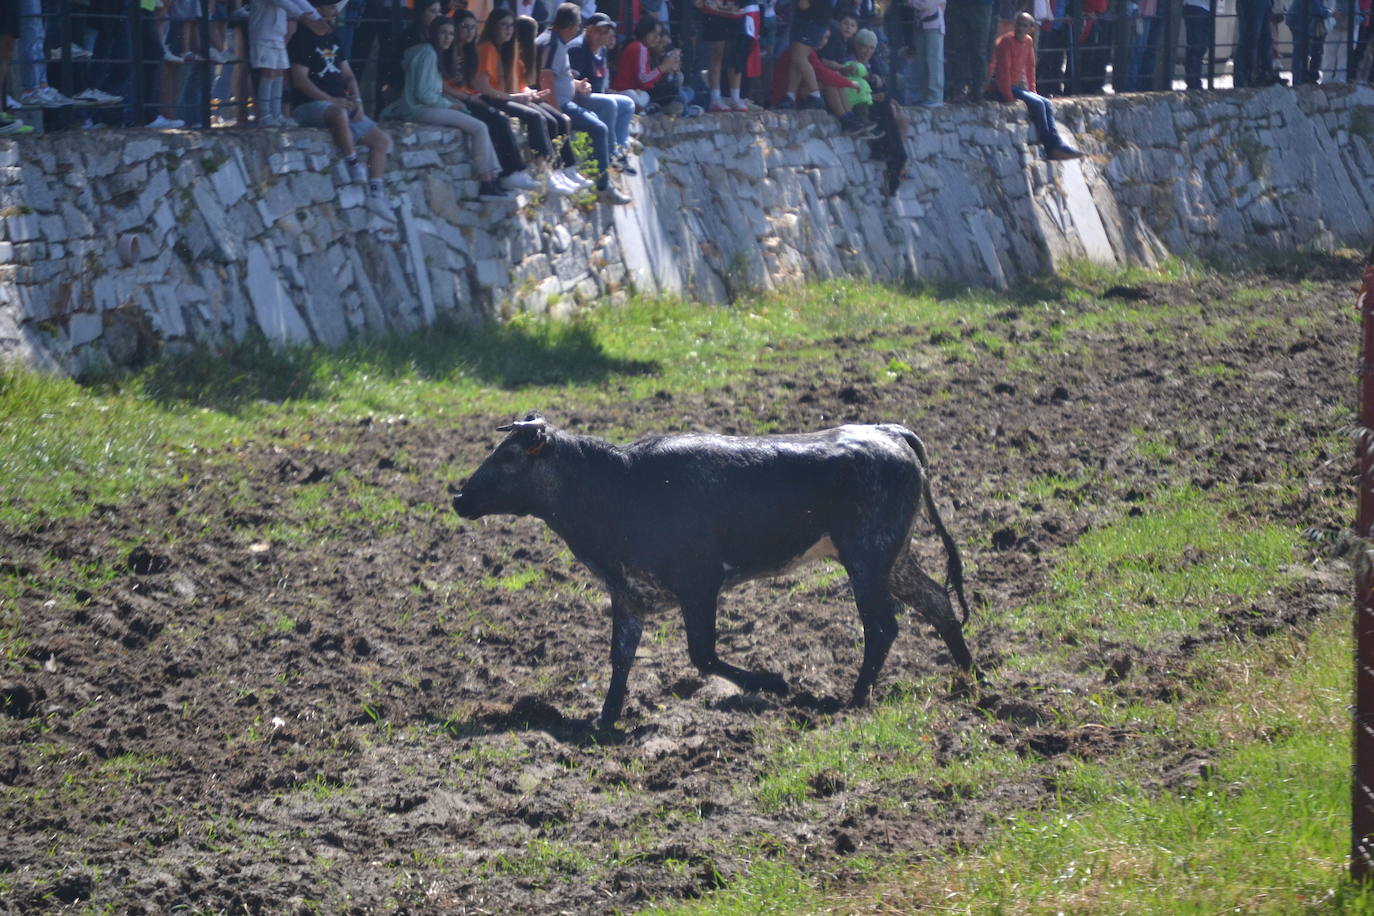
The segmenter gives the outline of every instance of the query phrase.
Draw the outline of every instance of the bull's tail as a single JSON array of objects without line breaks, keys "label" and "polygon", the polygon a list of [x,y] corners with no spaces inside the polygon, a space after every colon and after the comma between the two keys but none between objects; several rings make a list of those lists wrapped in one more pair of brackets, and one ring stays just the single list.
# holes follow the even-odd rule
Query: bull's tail
[{"label": "bull's tail", "polygon": [[927,453],[923,443],[916,434],[902,427],[901,435],[917,456],[922,472],[922,495],[928,515],[944,545],[947,556],[947,572],[946,591],[954,591],[962,610],[962,623],[966,623],[970,612],[964,591],[963,566],[961,556],[957,544],[945,527],[939,514],[931,492]]}]

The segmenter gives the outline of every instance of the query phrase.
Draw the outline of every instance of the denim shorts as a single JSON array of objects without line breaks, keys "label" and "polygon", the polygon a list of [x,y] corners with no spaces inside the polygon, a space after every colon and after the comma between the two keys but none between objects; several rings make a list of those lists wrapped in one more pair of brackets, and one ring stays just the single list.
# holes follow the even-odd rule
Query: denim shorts
[{"label": "denim shorts", "polygon": [[[322,101],[313,101],[297,105],[293,108],[292,116],[302,127],[326,127],[325,114],[334,103]],[[363,137],[378,125],[366,115],[358,118],[349,118],[348,122],[354,142],[361,142]]]},{"label": "denim shorts", "polygon": [[826,31],[829,27],[829,23],[811,23],[800,20],[794,20],[791,30],[791,39],[794,44],[801,44],[815,49],[819,48]]}]

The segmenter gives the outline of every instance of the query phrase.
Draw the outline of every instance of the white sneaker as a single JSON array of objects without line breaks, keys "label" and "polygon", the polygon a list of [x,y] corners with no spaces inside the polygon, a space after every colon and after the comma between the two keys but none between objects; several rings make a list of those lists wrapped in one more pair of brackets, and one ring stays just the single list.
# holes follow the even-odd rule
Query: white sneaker
[{"label": "white sneaker", "polygon": [[181,129],[185,127],[185,122],[178,119],[168,119],[160,114],[152,121],[145,126],[149,129],[159,130],[164,129]]},{"label": "white sneaker", "polygon": [[182,56],[173,53],[164,47],[164,51],[163,62],[180,64],[185,62]]},{"label": "white sneaker", "polygon": [[259,127],[268,128],[275,128],[280,126],[281,116],[269,115],[263,115],[258,118],[256,123]]},{"label": "white sneaker", "polygon": [[212,47],[208,54],[210,61],[219,64],[224,64],[229,63],[234,60],[233,54],[226,50],[223,51]]},{"label": "white sneaker", "polygon": [[288,116],[280,116],[276,118],[276,127],[288,129],[292,128],[298,128],[300,125],[295,119]]},{"label": "white sneaker", "polygon": [[559,174],[563,175],[567,180],[570,187],[574,187],[578,189],[583,189],[592,186],[593,182],[581,174],[575,167],[570,166],[563,169]]},{"label": "white sneaker", "polygon": [[[70,47],[70,56],[73,61],[81,61],[88,60],[93,57],[93,52],[73,43]],[[50,61],[60,61],[62,58],[62,50],[59,48],[53,48],[50,53]]]},{"label": "white sneaker", "polygon": [[76,101],[83,101],[98,104],[117,104],[123,102],[123,97],[105,92],[96,88],[89,88],[74,97]]},{"label": "white sneaker", "polygon": [[362,184],[366,183],[369,178],[369,174],[367,165],[359,159],[350,165],[345,162],[346,168],[352,181]]},{"label": "white sneaker", "polygon": [[569,184],[565,176],[556,170],[550,173],[547,183],[548,191],[552,194],[558,196],[571,196],[581,189]]},{"label": "white sneaker", "polygon": [[74,100],[67,97],[51,87],[45,86],[28,91],[21,96],[20,102],[22,107],[34,107],[53,108],[69,106],[75,104]]},{"label": "white sneaker", "polygon": [[502,187],[508,190],[516,190],[535,191],[542,190],[542,185],[525,171],[521,170],[507,176],[501,180]]},{"label": "white sneaker", "polygon": [[75,100],[66,96],[54,88],[50,86],[39,90],[39,94],[46,99],[45,104],[49,107],[64,107],[76,104]]},{"label": "white sneaker", "polygon": [[365,206],[369,213],[385,221],[395,223],[396,218],[394,210],[386,199],[384,194],[368,193],[366,197]]}]

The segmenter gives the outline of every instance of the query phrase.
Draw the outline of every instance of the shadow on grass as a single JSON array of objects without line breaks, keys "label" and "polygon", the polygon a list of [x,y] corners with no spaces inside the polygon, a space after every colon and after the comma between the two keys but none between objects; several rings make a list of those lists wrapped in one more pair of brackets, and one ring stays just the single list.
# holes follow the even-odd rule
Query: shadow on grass
[{"label": "shadow on grass", "polygon": [[329,395],[331,381],[341,376],[365,374],[387,379],[412,378],[423,381],[439,381],[456,377],[511,390],[543,385],[596,383],[616,376],[657,374],[662,368],[657,362],[607,356],[590,323],[541,321],[471,324],[443,321],[414,334],[360,340],[333,352],[319,347],[278,349],[257,336],[221,352],[201,351],[160,359],[138,373],[146,393],[157,402],[205,407],[232,413],[256,402],[323,399]]}]

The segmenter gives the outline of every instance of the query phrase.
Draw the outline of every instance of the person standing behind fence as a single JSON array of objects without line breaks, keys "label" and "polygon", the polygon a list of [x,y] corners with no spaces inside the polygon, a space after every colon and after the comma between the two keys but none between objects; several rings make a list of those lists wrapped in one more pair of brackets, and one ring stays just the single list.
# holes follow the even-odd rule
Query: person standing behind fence
[{"label": "person standing behind fence", "polygon": [[17,8],[13,0],[5,0],[0,5],[0,135],[14,135],[32,133],[33,129],[8,112],[14,59],[19,29]]},{"label": "person standing behind fence", "polygon": [[46,22],[42,0],[18,0],[19,53],[21,92],[19,103],[25,107],[56,108],[70,106],[74,101],[49,85],[47,79],[47,53],[45,48]]},{"label": "person standing behind fence", "polygon": [[1270,21],[1271,13],[1271,0],[1238,0],[1236,45],[1233,50],[1233,84],[1235,88],[1272,85],[1279,80],[1273,69],[1273,32]]},{"label": "person standing behind fence", "polygon": [[1062,139],[1058,131],[1050,101],[1036,93],[1035,47],[1033,34],[1038,25],[1036,18],[1029,13],[1022,12],[1014,19],[1014,30],[998,38],[993,55],[989,90],[995,98],[1005,102],[1022,101],[1035,128],[1046,159],[1057,161],[1081,158],[1083,154]]},{"label": "person standing behind fence", "polygon": [[1333,10],[1322,0],[1293,0],[1285,15],[1285,22],[1293,36],[1292,76],[1294,85],[1314,84],[1320,81],[1324,50],[1327,34],[1327,22],[1332,16]]},{"label": "person standing behind fence", "polygon": [[989,61],[989,38],[993,25],[994,0],[950,0],[944,12],[945,28],[944,45],[948,68],[948,79],[943,96],[952,101],[975,101],[980,99],[988,71]]},{"label": "person standing behind fence", "polygon": [[1214,40],[1214,17],[1211,5],[1214,0],[1183,0],[1182,13],[1185,36],[1184,64],[1186,88],[1190,91],[1202,90],[1202,75],[1204,59]]},{"label": "person standing behind fence", "polygon": [[284,115],[282,106],[285,78],[291,66],[287,48],[290,22],[295,21],[317,36],[328,36],[333,29],[306,0],[253,0],[250,8],[249,29],[249,61],[257,76],[255,106],[258,126],[267,127],[294,127],[297,123]]},{"label": "person standing behind fence", "polygon": [[912,101],[918,106],[936,108],[943,106],[945,66],[944,49],[946,0],[916,0],[914,6],[915,18],[913,63],[916,79]]}]

